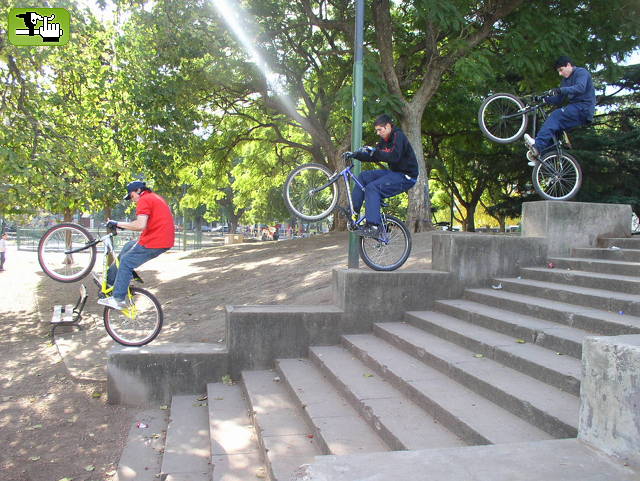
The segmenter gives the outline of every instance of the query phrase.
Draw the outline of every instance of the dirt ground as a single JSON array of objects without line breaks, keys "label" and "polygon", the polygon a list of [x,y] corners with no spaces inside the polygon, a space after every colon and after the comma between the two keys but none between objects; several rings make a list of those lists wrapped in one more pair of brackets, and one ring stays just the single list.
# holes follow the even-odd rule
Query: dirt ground
[{"label": "dirt ground", "polygon": [[[48,279],[39,268],[35,253],[18,251],[10,244],[4,272],[0,272],[0,444],[0,481],[112,480],[130,423],[138,413],[137,409],[108,405],[106,397],[106,353],[113,343],[102,328],[101,309],[95,302],[95,288],[85,281],[90,293],[81,328],[56,333],[55,342],[51,342],[49,326],[53,305],[75,303],[80,283],[62,284]],[[225,342],[225,306],[253,304],[332,304],[331,284],[332,268],[345,266],[347,257],[347,234],[337,233],[302,239],[274,242],[259,242],[215,247],[188,252],[170,251],[144,265],[140,272],[146,287],[156,294],[165,311],[165,324],[154,344],[180,342]],[[427,269],[431,262],[431,233],[414,235],[412,254],[402,270]]]}]

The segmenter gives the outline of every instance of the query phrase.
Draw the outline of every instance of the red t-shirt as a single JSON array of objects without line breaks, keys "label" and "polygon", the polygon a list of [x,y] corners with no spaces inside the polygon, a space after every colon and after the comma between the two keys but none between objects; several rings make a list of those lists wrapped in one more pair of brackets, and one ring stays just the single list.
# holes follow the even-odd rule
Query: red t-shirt
[{"label": "red t-shirt", "polygon": [[137,204],[136,215],[148,215],[147,224],[140,237],[139,244],[147,248],[173,248],[175,235],[174,220],[169,207],[165,200],[161,196],[149,191],[143,191]]}]

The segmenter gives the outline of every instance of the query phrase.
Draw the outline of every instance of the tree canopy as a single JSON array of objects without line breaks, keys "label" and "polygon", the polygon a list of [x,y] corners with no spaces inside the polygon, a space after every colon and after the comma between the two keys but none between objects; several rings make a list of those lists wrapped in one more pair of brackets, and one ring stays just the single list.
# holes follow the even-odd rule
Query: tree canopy
[{"label": "tree canopy", "polygon": [[[74,35],[65,47],[17,47],[8,43],[4,25],[0,28],[0,216],[49,212],[69,215],[76,211],[110,211],[119,201],[124,184],[133,178],[144,178],[176,207],[201,219],[228,219],[234,226],[239,222],[274,222],[289,218],[279,193],[287,173],[298,164],[313,160],[339,169],[342,151],[350,150],[354,24],[354,2],[297,0],[208,1],[196,0],[117,1],[101,4],[114,12],[105,22],[73,0],[56,5],[70,10]],[[640,45],[640,5],[631,0],[527,2],[520,0],[417,0],[406,2],[371,0],[366,5],[364,115],[366,144],[376,141],[370,121],[380,113],[390,113],[408,136],[418,155],[421,173],[418,185],[397,206],[415,231],[430,228],[431,197],[454,198],[463,226],[472,230],[479,207],[501,222],[531,195],[522,145],[497,146],[483,139],[476,125],[476,111],[483,97],[498,90],[520,94],[555,87],[559,81],[551,63],[560,54],[567,54],[592,71],[599,85],[599,108],[594,126],[575,133],[576,154],[584,168],[585,182],[578,200],[631,203],[638,209],[638,66],[621,66],[621,60]],[[7,16],[11,6],[1,3],[0,15]]]}]

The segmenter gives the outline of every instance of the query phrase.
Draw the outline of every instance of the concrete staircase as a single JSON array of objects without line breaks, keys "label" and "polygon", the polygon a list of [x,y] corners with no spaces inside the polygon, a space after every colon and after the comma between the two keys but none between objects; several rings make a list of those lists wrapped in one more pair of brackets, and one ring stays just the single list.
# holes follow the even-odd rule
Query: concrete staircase
[{"label": "concrete staircase", "polygon": [[[529,444],[543,442],[536,452],[545,454],[541,462],[553,462],[553,453],[580,452],[593,463],[601,462],[582,447],[548,444],[577,436],[580,386],[582,341],[586,336],[640,333],[640,239],[605,239],[598,249],[574,249],[570,258],[548,258],[549,266],[522,268],[519,277],[493,279],[487,288],[466,289],[462,299],[437,301],[432,311],[406,312],[404,322],[375,324],[372,333],[342,336],[340,345],[310,347],[308,359],[277,359],[273,370],[243,372],[241,383],[230,385],[219,383],[208,385],[208,420],[202,408],[180,396],[174,398],[167,438],[163,471],[171,480],[290,480],[300,465],[324,459],[315,456],[336,455],[361,463],[364,469],[387,451],[416,450],[497,444],[517,446],[519,460]],[[492,451],[509,462],[508,447],[477,452],[489,464]],[[601,465],[588,464],[590,470],[614,469],[605,462]],[[613,477],[579,478],[583,479],[628,479],[618,472]],[[460,480],[449,471],[442,479]],[[175,464],[182,452],[184,470]],[[457,453],[457,449],[436,449],[440,452]],[[387,459],[403,459],[394,454]]]}]

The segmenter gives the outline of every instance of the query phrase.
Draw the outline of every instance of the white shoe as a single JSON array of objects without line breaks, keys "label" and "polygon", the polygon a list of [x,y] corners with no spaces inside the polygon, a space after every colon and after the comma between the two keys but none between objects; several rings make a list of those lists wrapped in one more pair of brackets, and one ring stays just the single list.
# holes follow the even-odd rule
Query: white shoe
[{"label": "white shoe", "polygon": [[539,156],[539,152],[537,148],[535,146],[535,141],[529,134],[525,133],[524,136],[524,141],[527,146],[534,157],[538,158]]},{"label": "white shoe", "polygon": [[98,299],[97,303],[114,309],[121,310],[127,309],[130,306],[126,300],[120,301],[115,298],[111,296],[103,299]]},{"label": "white shoe", "polygon": [[526,156],[528,160],[528,165],[534,167],[539,163],[539,161],[537,157],[530,151],[526,151]]},{"label": "white shoe", "polygon": [[525,133],[524,136],[524,141],[528,148],[534,145],[535,144],[535,140],[527,133]]}]

